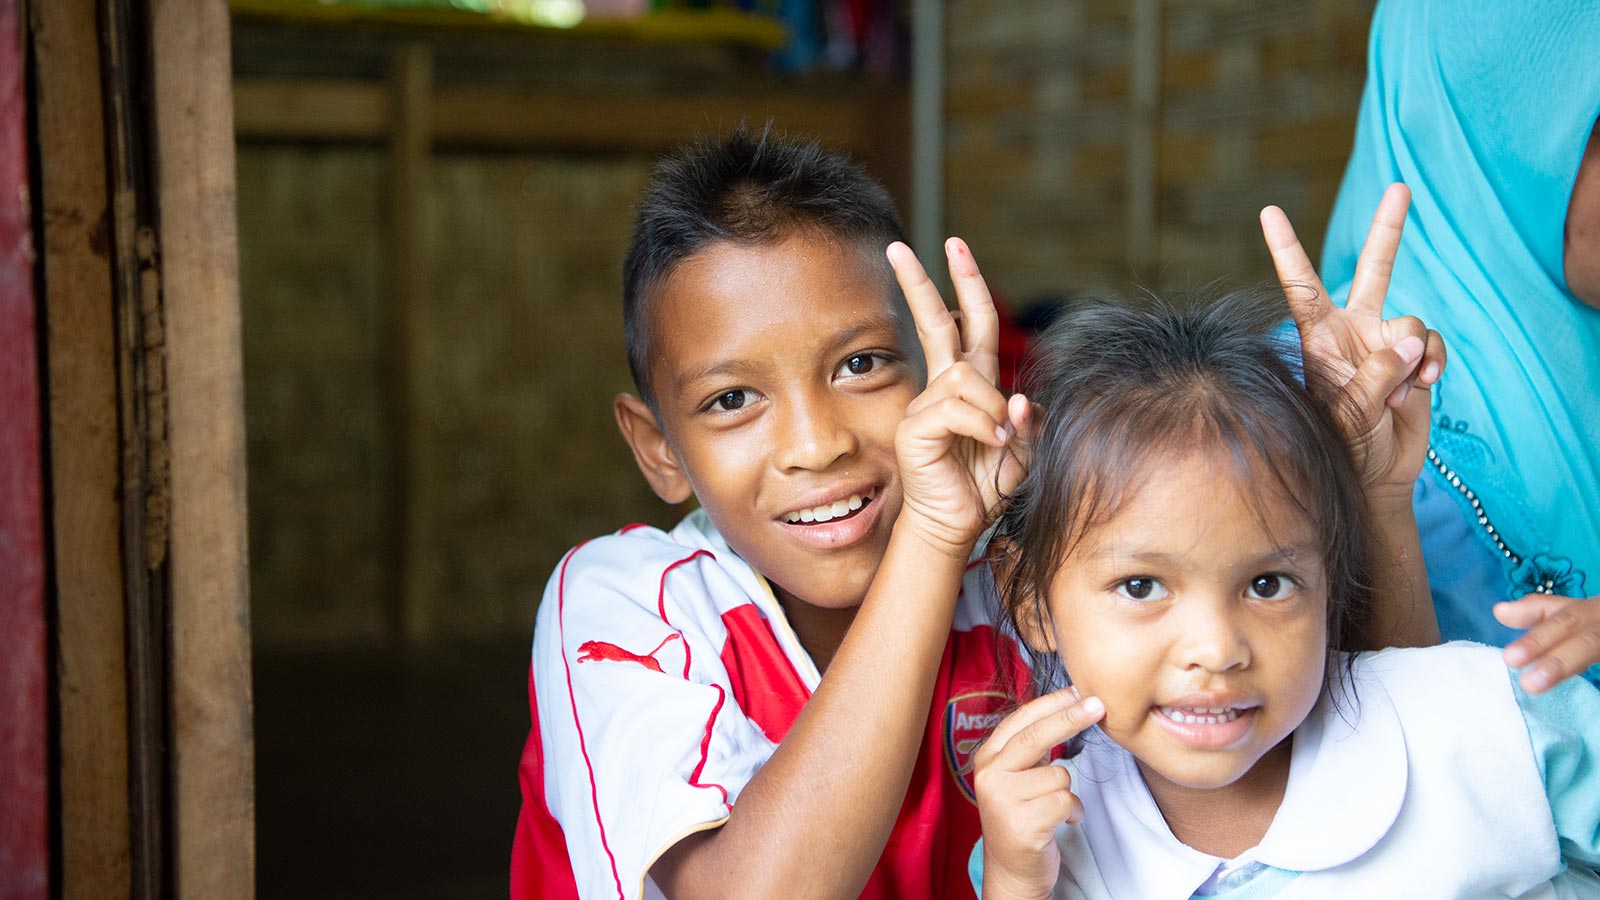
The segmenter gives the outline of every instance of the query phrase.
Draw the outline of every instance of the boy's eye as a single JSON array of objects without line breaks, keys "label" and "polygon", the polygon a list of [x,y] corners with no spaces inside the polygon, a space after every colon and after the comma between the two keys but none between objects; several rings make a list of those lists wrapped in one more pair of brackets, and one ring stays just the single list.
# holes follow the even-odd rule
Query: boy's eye
[{"label": "boy's eye", "polygon": [[1286,576],[1270,573],[1256,576],[1250,582],[1249,593],[1253,598],[1267,600],[1279,600],[1289,597],[1294,591],[1296,586],[1294,581]]},{"label": "boy's eye", "polygon": [[746,390],[729,390],[717,396],[709,406],[713,409],[727,411],[737,410],[743,407],[747,401]]},{"label": "boy's eye", "polygon": [[858,376],[869,374],[878,368],[884,359],[877,354],[865,353],[850,356],[840,367],[839,374],[843,375]]},{"label": "boy's eye", "polygon": [[1119,583],[1116,589],[1119,594],[1130,599],[1142,601],[1164,599],[1168,592],[1161,582],[1145,575],[1126,579]]}]

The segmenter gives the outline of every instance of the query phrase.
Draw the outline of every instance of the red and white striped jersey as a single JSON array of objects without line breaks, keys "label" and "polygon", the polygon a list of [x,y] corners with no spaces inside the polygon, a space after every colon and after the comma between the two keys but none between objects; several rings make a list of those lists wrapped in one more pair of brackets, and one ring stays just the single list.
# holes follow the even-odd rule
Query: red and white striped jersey
[{"label": "red and white striped jersey", "polygon": [[[511,897],[637,900],[661,895],[646,874],[660,854],[687,835],[725,822],[742,789],[781,741],[821,678],[763,578],[736,556],[700,510],[669,532],[637,525],[581,545],[564,556],[547,586],[535,629],[530,678],[532,728],[519,766],[523,803],[513,849]],[[1008,703],[997,676],[1003,663],[1022,673],[1014,644],[999,641],[988,610],[994,587],[987,565],[969,567],[937,676],[929,721],[904,803],[882,856],[861,897],[873,900],[973,900],[966,864],[980,831],[971,778],[971,752]]]}]

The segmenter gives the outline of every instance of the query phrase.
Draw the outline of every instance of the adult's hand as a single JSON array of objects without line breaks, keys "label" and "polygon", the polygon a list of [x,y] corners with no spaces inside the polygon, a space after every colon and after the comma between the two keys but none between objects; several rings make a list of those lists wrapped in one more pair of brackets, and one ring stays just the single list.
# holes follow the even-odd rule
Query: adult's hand
[{"label": "adult's hand", "polygon": [[1520,685],[1530,693],[1543,693],[1568,677],[1582,674],[1600,661],[1600,595],[1584,599],[1545,594],[1529,594],[1516,601],[1497,603],[1493,610],[1496,619],[1509,627],[1529,630],[1505,648],[1504,658],[1508,666],[1524,669],[1519,678]]}]

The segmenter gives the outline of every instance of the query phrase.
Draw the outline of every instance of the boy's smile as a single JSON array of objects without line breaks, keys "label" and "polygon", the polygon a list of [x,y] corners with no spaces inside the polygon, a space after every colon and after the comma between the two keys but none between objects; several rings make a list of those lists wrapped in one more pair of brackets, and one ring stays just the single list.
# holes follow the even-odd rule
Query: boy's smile
[{"label": "boy's smile", "polygon": [[792,617],[806,615],[791,602],[845,611],[859,605],[882,557],[902,499],[893,441],[896,430],[924,381],[920,354],[906,313],[890,301],[888,275],[877,272],[858,249],[824,236],[798,233],[769,245],[715,244],[678,264],[654,298],[652,376],[662,429],[682,476],[732,548],[770,581]]}]

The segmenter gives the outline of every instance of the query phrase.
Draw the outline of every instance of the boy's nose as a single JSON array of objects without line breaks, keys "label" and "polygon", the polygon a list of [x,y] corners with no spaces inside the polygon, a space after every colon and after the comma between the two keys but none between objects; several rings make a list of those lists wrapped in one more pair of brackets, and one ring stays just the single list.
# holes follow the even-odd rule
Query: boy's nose
[{"label": "boy's nose", "polygon": [[812,401],[791,403],[787,415],[782,416],[775,452],[775,462],[779,469],[820,471],[829,467],[838,460],[855,452],[858,442],[854,429],[844,415],[829,402]]}]

